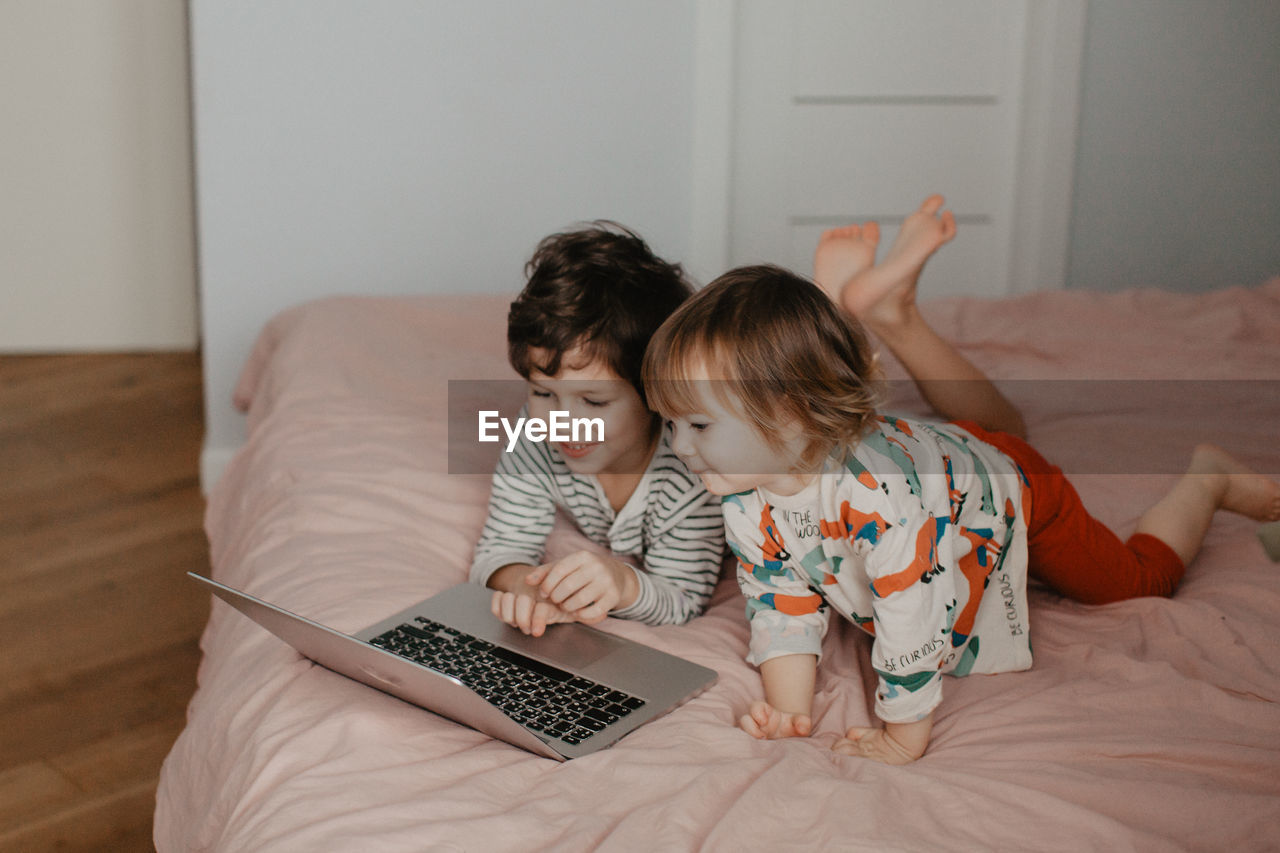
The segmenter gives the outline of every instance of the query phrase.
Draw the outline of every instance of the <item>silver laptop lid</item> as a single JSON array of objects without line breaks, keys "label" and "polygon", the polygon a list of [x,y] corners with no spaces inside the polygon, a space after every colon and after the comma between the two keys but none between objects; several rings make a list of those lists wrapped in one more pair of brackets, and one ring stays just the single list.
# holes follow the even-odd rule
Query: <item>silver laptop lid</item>
[{"label": "silver laptop lid", "polygon": [[[456,586],[350,636],[198,574],[187,573],[210,587],[215,594],[322,666],[536,754],[560,760],[577,757],[605,748],[642,724],[666,712],[716,682],[715,671],[653,648],[579,624],[551,625],[544,637],[531,638],[497,620],[489,610],[490,591],[470,583]],[[369,640],[418,617],[430,619],[544,664],[643,699],[644,706],[574,745],[527,729],[455,678],[370,644]]]}]

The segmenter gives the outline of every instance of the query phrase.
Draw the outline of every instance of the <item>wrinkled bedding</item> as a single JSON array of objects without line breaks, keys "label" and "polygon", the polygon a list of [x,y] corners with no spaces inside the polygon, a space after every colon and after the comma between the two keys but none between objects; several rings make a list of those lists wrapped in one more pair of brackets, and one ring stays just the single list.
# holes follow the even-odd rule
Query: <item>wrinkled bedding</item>
[{"label": "wrinkled bedding", "polygon": [[[163,766],[154,827],[158,850],[280,851],[945,849],[1094,850],[1264,849],[1280,847],[1280,566],[1267,559],[1248,520],[1220,514],[1176,596],[1089,608],[1033,588],[1030,627],[1036,663],[1029,672],[946,680],[929,753],[912,766],[890,767],[833,754],[827,748],[846,727],[871,722],[868,639],[834,619],[817,685],[815,736],[778,742],[756,742],[733,726],[760,688],[758,673],[743,661],[748,636],[740,593],[726,570],[707,614],[684,626],[652,627],[609,619],[603,627],[713,668],[721,674],[715,687],[599,754],[562,764],[535,757],[313,665],[257,625],[217,602],[202,640],[203,658],[187,724]],[[488,476],[448,473],[448,379],[511,379],[504,357],[505,297],[327,298],[276,316],[262,332],[235,394],[249,421],[249,439],[211,493],[207,521],[215,577],[341,630],[353,631],[464,579],[486,509]],[[1142,290],[1113,294],[1053,291],[994,301],[954,298],[926,303],[927,315],[1024,408],[1033,444],[1069,472],[1092,512],[1123,534],[1178,473],[1198,440],[1217,440],[1254,467],[1280,475],[1280,287],[1280,280],[1194,296]],[[893,406],[920,411],[908,383],[893,382]],[[559,529],[551,553],[582,546],[574,532]]]}]

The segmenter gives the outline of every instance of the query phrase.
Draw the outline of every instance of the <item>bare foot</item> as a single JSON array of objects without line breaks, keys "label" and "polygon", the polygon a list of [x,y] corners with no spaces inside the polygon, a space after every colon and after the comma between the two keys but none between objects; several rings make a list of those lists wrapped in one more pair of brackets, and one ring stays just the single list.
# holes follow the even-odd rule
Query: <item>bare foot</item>
[{"label": "bare foot", "polygon": [[956,225],[953,212],[940,210],[944,203],[943,196],[935,194],[926,199],[919,209],[906,218],[885,257],[880,263],[855,275],[845,283],[840,293],[839,304],[856,317],[873,327],[900,323],[915,306],[917,282],[925,263],[936,250],[956,235]]},{"label": "bare foot", "polygon": [[1209,481],[1220,489],[1219,508],[1262,522],[1280,520],[1280,484],[1261,474],[1254,472],[1219,447],[1209,444],[1202,444],[1195,448],[1188,473],[1217,479]]},{"label": "bare foot", "polygon": [[871,268],[874,264],[876,252],[880,237],[879,225],[874,220],[860,225],[856,224],[827,230],[820,236],[814,255],[814,280],[839,305],[842,301],[841,294],[845,286],[854,276]]}]

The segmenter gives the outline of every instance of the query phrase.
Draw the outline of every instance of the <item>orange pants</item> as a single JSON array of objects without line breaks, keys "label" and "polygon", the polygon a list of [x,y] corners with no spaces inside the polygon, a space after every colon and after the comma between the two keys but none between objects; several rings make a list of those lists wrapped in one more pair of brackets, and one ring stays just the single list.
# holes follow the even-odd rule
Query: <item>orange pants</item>
[{"label": "orange pants", "polygon": [[1100,604],[1143,596],[1171,596],[1186,570],[1179,556],[1163,541],[1148,534],[1136,533],[1125,542],[1085,510],[1081,499],[1060,468],[1049,463],[1025,441],[1011,434],[988,431],[969,421],[955,421],[956,425],[1014,459],[1031,485],[1031,517],[1028,521],[1028,554],[1030,575],[1067,597],[1089,604]]}]

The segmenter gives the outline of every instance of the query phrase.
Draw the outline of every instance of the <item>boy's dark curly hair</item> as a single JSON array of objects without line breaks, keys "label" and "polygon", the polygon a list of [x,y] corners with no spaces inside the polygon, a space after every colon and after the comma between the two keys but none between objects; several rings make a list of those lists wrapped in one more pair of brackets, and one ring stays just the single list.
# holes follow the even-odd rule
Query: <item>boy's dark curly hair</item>
[{"label": "boy's dark curly hair", "polygon": [[[579,230],[554,234],[542,239],[526,266],[527,283],[510,307],[508,317],[508,351],[510,363],[526,380],[534,369],[550,377],[556,374],[566,353],[579,347],[589,357],[605,362],[620,378],[628,380],[644,400],[641,367],[646,346],[661,323],[694,291],[680,265],[669,263],[656,256],[638,235],[613,221],[598,220]],[[535,362],[530,351],[536,348],[549,352],[547,360]]]}]

